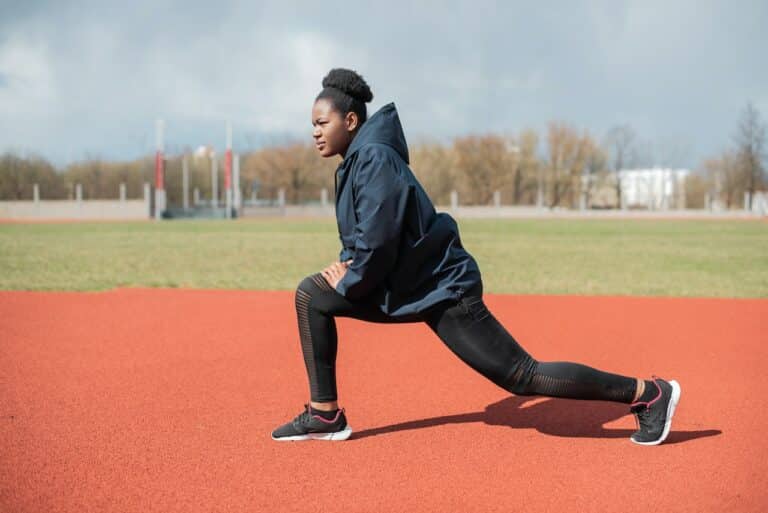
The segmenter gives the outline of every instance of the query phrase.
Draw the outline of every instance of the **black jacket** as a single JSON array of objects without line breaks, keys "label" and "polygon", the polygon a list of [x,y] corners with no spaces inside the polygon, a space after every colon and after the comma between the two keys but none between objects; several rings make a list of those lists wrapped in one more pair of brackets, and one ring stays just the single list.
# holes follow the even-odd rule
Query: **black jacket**
[{"label": "black jacket", "polygon": [[342,249],[339,261],[354,260],[335,289],[350,300],[364,300],[376,304],[386,314],[397,316],[418,313],[444,300],[456,300],[481,280],[479,268],[473,257],[463,248],[455,220],[446,213],[436,213],[434,206],[408,166],[409,158],[406,142],[394,103],[388,103],[364,123],[351,143],[343,160],[336,171],[336,214]]}]

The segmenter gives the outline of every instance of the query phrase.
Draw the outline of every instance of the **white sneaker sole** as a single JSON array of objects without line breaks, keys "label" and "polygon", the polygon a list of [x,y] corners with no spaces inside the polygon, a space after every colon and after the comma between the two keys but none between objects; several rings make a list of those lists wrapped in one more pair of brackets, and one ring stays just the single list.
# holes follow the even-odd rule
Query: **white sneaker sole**
[{"label": "white sneaker sole", "polygon": [[341,441],[346,440],[352,435],[352,428],[348,425],[345,429],[341,431],[329,433],[310,433],[303,435],[297,435],[277,438],[272,435],[272,439],[278,441],[296,441],[313,440],[336,441]]},{"label": "white sneaker sole", "polygon": [[673,415],[680,398],[681,392],[681,387],[674,379],[668,382],[672,387],[672,392],[667,411],[665,426],[660,438],[654,441],[646,442],[640,442],[630,438],[631,441],[640,445],[657,445],[662,443],[667,437],[671,428],[671,424]]}]

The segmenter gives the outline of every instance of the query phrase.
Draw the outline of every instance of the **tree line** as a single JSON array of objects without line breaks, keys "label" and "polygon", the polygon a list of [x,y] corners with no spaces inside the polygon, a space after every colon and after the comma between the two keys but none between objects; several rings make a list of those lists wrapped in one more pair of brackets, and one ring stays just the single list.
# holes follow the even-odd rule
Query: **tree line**
[{"label": "tree line", "polygon": [[[614,127],[600,140],[588,132],[563,122],[550,122],[543,135],[532,129],[511,135],[491,134],[461,136],[446,144],[433,141],[420,141],[410,147],[410,166],[436,205],[448,205],[452,191],[457,191],[461,204],[484,205],[492,203],[496,191],[500,192],[502,204],[577,208],[583,200],[592,208],[610,208],[620,205],[622,194],[618,171],[636,166],[642,160],[641,145],[632,127],[624,125]],[[126,162],[117,162],[91,158],[57,169],[42,157],[18,155],[10,152],[0,156],[0,200],[32,199],[34,183],[39,184],[41,199],[71,199],[75,197],[75,184],[82,184],[84,199],[115,199],[119,197],[119,185],[125,183],[128,198],[142,198],[144,182],[154,184],[154,155]],[[705,160],[687,179],[685,186],[685,203],[688,208],[703,208],[706,195],[718,200],[727,208],[741,208],[745,192],[764,190],[767,184],[765,169],[765,127],[756,108],[750,102],[742,112],[731,146],[721,154]],[[278,189],[284,189],[286,202],[296,204],[319,201],[321,189],[327,189],[329,199],[333,199],[334,173],[339,160],[321,158],[311,142],[291,142],[241,154],[241,193],[243,198],[275,198]],[[190,192],[197,188],[201,198],[211,198],[211,156],[194,157],[190,152],[187,156]],[[180,205],[182,201],[182,158],[174,155],[165,161],[165,186],[169,205]],[[223,197],[223,162],[218,162],[218,192]]]},{"label": "tree line", "polygon": [[705,160],[701,167],[700,188],[711,191],[712,197],[720,201],[726,209],[743,206],[744,193],[748,193],[748,208],[751,208],[755,192],[766,189],[765,159],[766,155],[766,129],[758,111],[752,103],[748,103],[741,115],[731,145],[718,155]]}]

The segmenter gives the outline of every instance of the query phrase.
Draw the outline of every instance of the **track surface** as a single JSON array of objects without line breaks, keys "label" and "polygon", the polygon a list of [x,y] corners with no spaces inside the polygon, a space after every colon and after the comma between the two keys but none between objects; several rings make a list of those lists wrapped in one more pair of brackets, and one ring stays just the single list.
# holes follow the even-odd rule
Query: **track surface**
[{"label": "track surface", "polygon": [[270,430],[296,415],[309,395],[297,332],[292,293],[155,289],[121,289],[102,293],[0,292],[0,512],[134,512],[289,511],[400,512],[490,511],[757,512],[768,510],[768,409],[762,401],[768,387],[768,300],[678,299],[485,295],[490,309],[535,357],[545,360],[573,360],[617,373],[647,377],[653,373],[680,381],[683,393],[668,442],[658,447],[641,447],[627,440],[636,427],[624,404],[512,396],[461,363],[425,325],[378,325],[340,318],[338,374],[340,400],[356,433],[347,442],[273,442]]}]

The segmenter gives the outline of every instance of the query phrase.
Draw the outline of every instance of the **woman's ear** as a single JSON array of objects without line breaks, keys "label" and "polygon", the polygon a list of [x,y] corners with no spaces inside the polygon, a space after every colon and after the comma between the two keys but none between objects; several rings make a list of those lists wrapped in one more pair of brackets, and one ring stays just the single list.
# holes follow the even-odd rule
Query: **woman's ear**
[{"label": "woman's ear", "polygon": [[359,120],[357,114],[351,111],[346,114],[345,118],[345,122],[348,132],[353,132],[357,129]]}]

